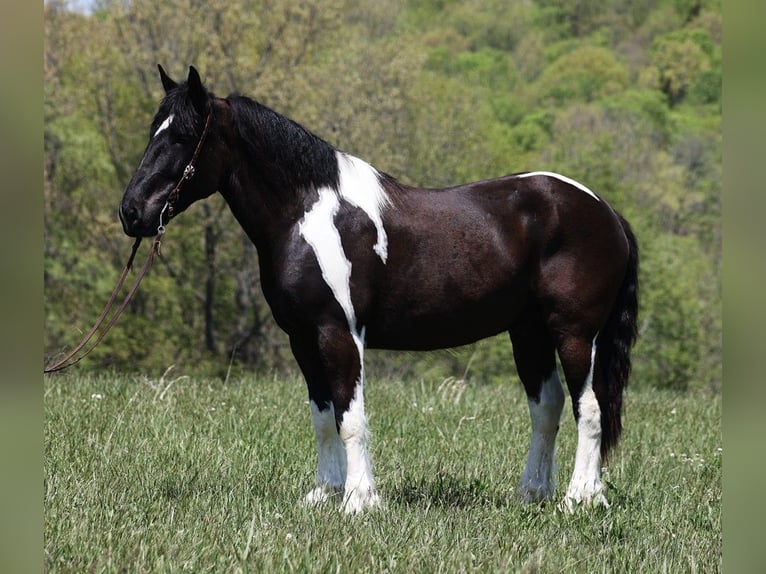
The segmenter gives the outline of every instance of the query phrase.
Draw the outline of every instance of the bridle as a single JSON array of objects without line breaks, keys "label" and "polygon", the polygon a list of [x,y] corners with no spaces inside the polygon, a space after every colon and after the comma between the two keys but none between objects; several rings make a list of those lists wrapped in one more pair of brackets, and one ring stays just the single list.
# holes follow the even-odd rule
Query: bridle
[{"label": "bridle", "polygon": [[195,165],[208,134],[212,116],[212,106],[208,101],[206,120],[199,140],[190,161],[184,169],[182,176],[168,196],[160,214],[158,230],[158,236],[164,235],[165,227],[163,223],[163,216],[167,210],[168,220],[174,216],[176,203],[180,194],[182,188],[185,183],[193,178],[195,174]]},{"label": "bridle", "polygon": [[154,238],[147,258],[127,294],[93,344],[84,351],[79,357],[75,357],[88,343],[98,330],[106,318],[114,304],[131,268],[142,237],[137,237],[132,247],[131,254],[105,307],[94,325],[77,346],[70,351],[65,357],[44,368],[44,374],[56,372],[77,364],[86,356],[95,349],[115,323],[134,296],[142,280],[149,270],[156,256],[160,253],[161,241],[166,229],[163,220],[163,216],[166,212],[169,220],[174,216],[177,202],[184,184],[193,178],[196,170],[195,166],[202,148],[209,132],[212,115],[212,105],[208,101],[206,120],[201,134],[191,159],[184,169],[182,176],[170,193],[160,213],[157,234]]}]

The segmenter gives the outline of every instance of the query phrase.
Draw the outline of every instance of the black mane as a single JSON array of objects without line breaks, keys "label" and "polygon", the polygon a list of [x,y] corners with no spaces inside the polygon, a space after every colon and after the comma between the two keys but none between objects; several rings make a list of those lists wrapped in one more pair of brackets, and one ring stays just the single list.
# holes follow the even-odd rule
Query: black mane
[{"label": "black mane", "polygon": [[247,154],[257,166],[256,170],[261,183],[273,193],[293,192],[308,189],[315,189],[326,186],[337,190],[339,186],[339,170],[335,148],[297,123],[281,115],[256,101],[243,96],[231,96],[226,99],[231,107],[235,126],[247,149]]}]

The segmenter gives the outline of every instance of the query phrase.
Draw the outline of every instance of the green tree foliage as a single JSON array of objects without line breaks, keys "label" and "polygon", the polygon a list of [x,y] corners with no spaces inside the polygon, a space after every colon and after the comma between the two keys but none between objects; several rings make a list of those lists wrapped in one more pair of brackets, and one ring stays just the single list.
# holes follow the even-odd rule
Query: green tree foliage
[{"label": "green tree foliage", "polygon": [[[633,223],[642,251],[641,337],[634,355],[635,384],[677,389],[721,386],[720,266],[721,262],[721,6],[718,0],[559,1],[395,0],[352,2],[348,0],[170,0],[166,2],[99,0],[89,16],[71,11],[66,0],[48,0],[45,5],[44,115],[45,187],[45,353],[52,357],[74,344],[107,298],[130,246],[115,216],[120,196],[145,147],[150,120],[163,94],[155,73],[158,62],[178,77],[193,63],[219,96],[234,92],[249,94],[309,127],[327,140],[409,183],[431,186],[450,185],[527,169],[547,169],[575,177],[605,197]],[[257,255],[218,196],[191,207],[172,227],[159,261],[123,319],[84,366],[159,372],[173,364],[185,370],[210,374],[294,368],[286,340],[274,323],[260,292]],[[468,347],[428,354],[369,353],[370,373],[407,378],[467,378],[480,383],[512,378],[512,356],[507,334]]]},{"label": "green tree foliage", "polygon": [[629,83],[628,71],[617,60],[613,52],[606,48],[585,46],[565,53],[546,68],[540,80],[541,100],[552,105],[560,105],[572,102],[589,102],[624,92]]},{"label": "green tree foliage", "polygon": [[721,343],[715,339],[716,333],[720,334],[720,304],[715,292],[716,277],[712,274],[698,243],[693,238],[669,234],[665,234],[646,244],[643,254],[641,278],[643,300],[639,342],[635,353],[641,358],[634,374],[638,385],[646,377],[656,387],[680,390],[685,390],[696,381],[702,368],[717,369],[716,348]]},{"label": "green tree foliage", "polygon": [[657,69],[660,88],[666,95],[671,105],[676,105],[688,96],[701,103],[711,103],[719,101],[721,79],[720,58],[715,45],[707,32],[700,29],[683,29],[663,36],[655,40],[651,52],[652,61]]}]

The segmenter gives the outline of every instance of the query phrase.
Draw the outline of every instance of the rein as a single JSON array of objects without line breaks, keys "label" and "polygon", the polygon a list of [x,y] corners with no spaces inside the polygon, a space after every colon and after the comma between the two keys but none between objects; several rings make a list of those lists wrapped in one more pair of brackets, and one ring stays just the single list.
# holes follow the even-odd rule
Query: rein
[{"label": "rein", "polygon": [[129,272],[142,238],[138,237],[134,244],[129,258],[107,303],[97,321],[77,346],[70,351],[67,355],[53,364],[44,368],[44,374],[56,372],[77,364],[95,349],[115,323],[137,291],[140,283],[149,270],[157,253],[159,252],[161,240],[161,233],[154,238],[148,258],[142,267],[131,288],[103,330],[92,345],[83,352],[79,357],[75,357],[87,344],[103,323],[113,306]]},{"label": "rein", "polygon": [[185,168],[182,176],[169,195],[160,213],[157,234],[154,238],[147,258],[127,294],[93,344],[89,347],[78,357],[75,356],[85,347],[101,326],[112,308],[132,266],[137,251],[142,240],[140,236],[136,238],[128,260],[107,303],[97,321],[77,346],[70,351],[67,355],[53,364],[45,367],[43,373],[48,374],[68,368],[78,363],[95,349],[111,329],[134,296],[141,282],[150,269],[156,256],[160,253],[161,240],[166,230],[163,220],[163,215],[167,210],[168,220],[174,215],[175,204],[185,183],[193,178],[195,171],[195,165],[209,130],[213,108],[208,104],[208,111],[203,131],[190,161]]}]

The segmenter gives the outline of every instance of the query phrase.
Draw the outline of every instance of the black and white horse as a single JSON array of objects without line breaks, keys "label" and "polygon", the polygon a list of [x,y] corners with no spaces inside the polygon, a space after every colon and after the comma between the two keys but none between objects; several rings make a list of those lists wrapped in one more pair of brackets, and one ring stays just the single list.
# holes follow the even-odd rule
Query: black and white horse
[{"label": "black and white horse", "polygon": [[245,96],[216,97],[205,89],[196,70],[190,67],[187,82],[176,83],[159,67],[166,95],[153,121],[146,151],[126,190],[118,213],[129,236],[148,236],[195,201],[219,191],[258,251],[263,293],[279,326],[289,335],[292,351],[306,379],[318,450],[317,486],[304,498],[309,503],[321,503],[336,497],[349,513],[379,504],[371,465],[363,393],[365,348],[425,350],[462,345],[508,331],[517,368],[527,395],[532,426],[531,447],[518,490],[526,501],[539,501],[553,497],[554,446],[565,397],[556,367],[557,353],[573,403],[578,439],[574,468],[564,502],[607,504],[600,475],[602,459],[620,438],[623,391],[630,371],[630,350],[636,338],[638,249],[628,223],[597,194],[574,180],[549,171],[526,172],[444,189],[415,189],[337,149],[294,122]]}]

